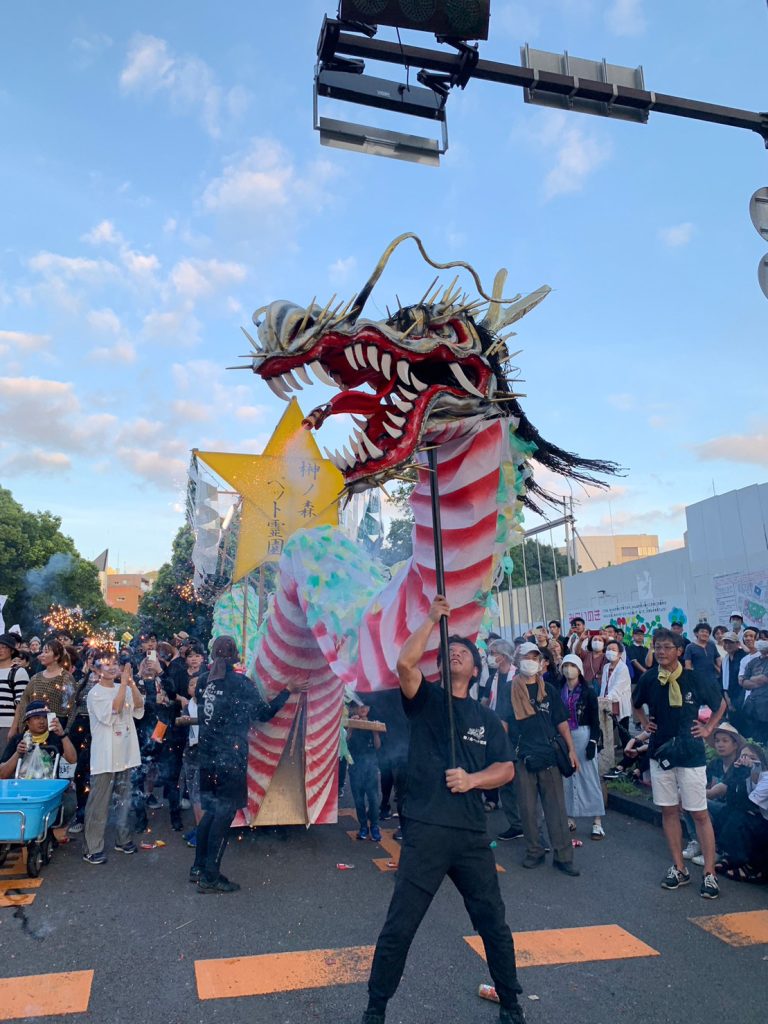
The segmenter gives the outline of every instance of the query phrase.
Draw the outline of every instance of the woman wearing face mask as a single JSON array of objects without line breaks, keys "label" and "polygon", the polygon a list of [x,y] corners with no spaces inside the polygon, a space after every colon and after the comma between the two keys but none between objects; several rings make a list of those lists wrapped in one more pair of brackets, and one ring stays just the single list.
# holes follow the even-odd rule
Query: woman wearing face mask
[{"label": "woman wearing face mask", "polygon": [[601,635],[589,638],[581,656],[583,667],[583,674],[585,681],[593,687],[596,693],[599,691],[602,670],[605,661],[604,652],[605,643]]},{"label": "woman wearing face mask", "polygon": [[622,658],[623,646],[619,641],[613,640],[606,645],[604,655],[605,659],[601,674],[601,683],[599,696],[612,701],[620,729],[626,733],[626,737],[621,744],[622,748],[629,739],[629,720],[632,712],[631,693],[631,681],[628,668],[625,662]]},{"label": "woman wearing face mask", "polygon": [[563,658],[561,665],[561,699],[568,713],[568,723],[581,770],[569,778],[563,779],[566,807],[570,832],[576,830],[575,818],[592,816],[593,820],[591,838],[600,841],[606,836],[601,822],[605,811],[596,755],[601,734],[599,718],[598,701],[593,689],[584,681],[582,661],[577,655],[569,654]]}]

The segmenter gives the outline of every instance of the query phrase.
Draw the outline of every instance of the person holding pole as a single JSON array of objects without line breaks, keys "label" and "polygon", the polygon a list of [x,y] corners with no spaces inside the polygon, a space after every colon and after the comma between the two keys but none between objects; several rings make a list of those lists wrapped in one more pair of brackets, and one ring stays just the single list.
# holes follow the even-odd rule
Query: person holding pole
[{"label": "person holding pole", "polygon": [[[400,983],[410,945],[446,874],[460,892],[474,927],[483,940],[490,973],[500,999],[500,1024],[525,1024],[517,996],[522,990],[517,978],[514,946],[499,888],[495,861],[487,836],[481,791],[504,786],[515,776],[504,731],[496,715],[468,696],[471,684],[481,675],[481,658],[471,640],[456,635],[448,638],[448,665],[440,658],[450,682],[450,698],[438,684],[426,682],[419,668],[435,626],[451,612],[446,598],[438,595],[431,604],[427,617],[403,645],[397,664],[403,706],[411,727],[404,807],[404,842],[394,891],[386,921],[377,942],[369,982],[369,1003],[361,1024],[384,1024],[386,1007]],[[453,730],[447,712],[448,703],[452,710]]]}]

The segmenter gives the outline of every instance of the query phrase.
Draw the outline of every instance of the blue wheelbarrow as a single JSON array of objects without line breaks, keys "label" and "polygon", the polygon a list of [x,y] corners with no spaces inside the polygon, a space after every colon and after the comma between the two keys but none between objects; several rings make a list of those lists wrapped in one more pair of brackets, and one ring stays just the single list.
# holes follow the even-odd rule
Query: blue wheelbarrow
[{"label": "blue wheelbarrow", "polygon": [[67,779],[36,780],[30,779],[0,780],[0,867],[4,864],[13,845],[27,846],[27,873],[29,877],[37,877],[43,865],[50,862],[57,841],[52,830],[63,822],[63,795],[69,784]]}]

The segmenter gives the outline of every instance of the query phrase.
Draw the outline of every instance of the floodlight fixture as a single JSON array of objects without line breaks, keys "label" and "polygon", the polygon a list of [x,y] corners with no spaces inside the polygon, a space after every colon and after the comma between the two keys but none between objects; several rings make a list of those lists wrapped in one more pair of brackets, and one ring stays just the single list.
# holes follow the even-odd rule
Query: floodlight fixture
[{"label": "floodlight fixture", "polygon": [[757,232],[764,240],[768,240],[768,186],[757,190],[751,197],[749,207],[752,222]]},{"label": "floodlight fixture", "polygon": [[488,38],[490,11],[490,0],[340,0],[340,19],[433,33],[438,36],[459,40]]},{"label": "floodlight fixture", "polygon": [[[439,166],[439,158],[448,148],[445,100],[431,89],[411,86],[363,74],[353,74],[332,70],[319,66],[315,75],[314,98],[314,128],[319,132],[321,145],[432,166]],[[441,126],[441,137],[437,139],[320,116],[318,103],[319,97],[348,102],[438,122]]]},{"label": "floodlight fixture", "polygon": [[[569,110],[641,123],[648,123],[648,109],[625,106],[620,102],[618,86],[643,91],[645,87],[642,66],[631,68],[607,63],[605,59],[598,61],[571,56],[567,51],[561,54],[531,48],[527,43],[521,49],[521,65],[534,71],[534,85],[524,89],[524,100],[528,103],[554,108]],[[536,78],[542,72],[573,77],[575,86],[572,92],[560,94],[537,89]],[[578,95],[580,80],[603,83],[613,87],[613,97],[605,101],[586,98]]]}]

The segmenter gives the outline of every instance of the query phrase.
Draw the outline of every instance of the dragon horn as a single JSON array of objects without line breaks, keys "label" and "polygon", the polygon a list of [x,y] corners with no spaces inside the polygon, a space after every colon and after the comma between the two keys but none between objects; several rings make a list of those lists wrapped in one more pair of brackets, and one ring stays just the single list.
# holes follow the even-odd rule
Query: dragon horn
[{"label": "dragon horn", "polygon": [[491,322],[491,314],[494,307],[500,307],[500,303],[506,300],[496,300],[482,324],[495,333],[516,322],[538,305],[552,291],[549,286],[545,285],[524,297],[518,297],[503,311],[499,309]]},{"label": "dragon horn", "polygon": [[248,340],[257,353],[261,351],[261,347],[259,345],[255,340],[244,327],[241,326],[241,329],[245,336]]},{"label": "dragon horn", "polygon": [[427,297],[430,293],[439,279],[439,275],[437,275],[430,284],[426,290],[424,294],[417,305],[421,305],[425,304]]}]

